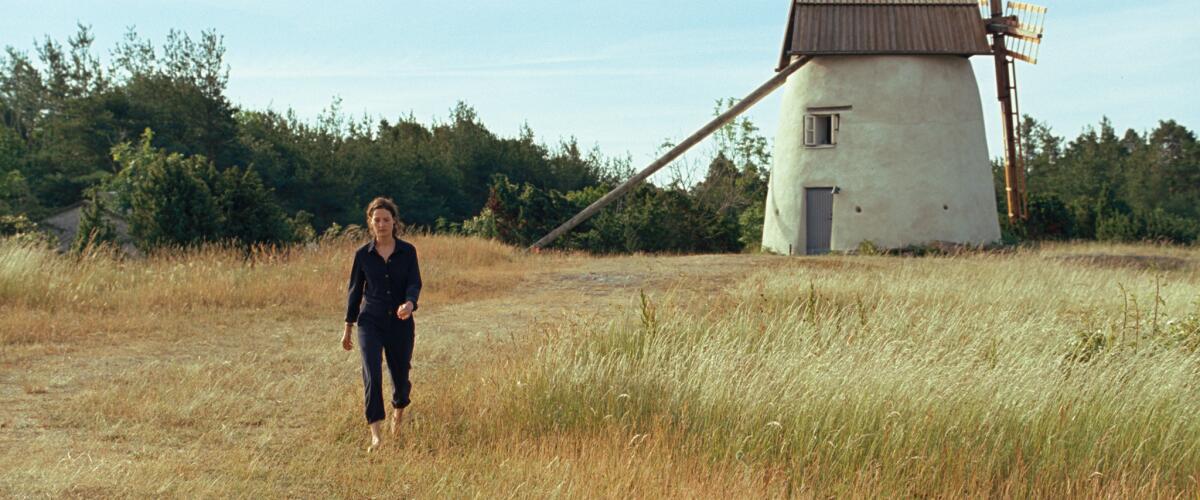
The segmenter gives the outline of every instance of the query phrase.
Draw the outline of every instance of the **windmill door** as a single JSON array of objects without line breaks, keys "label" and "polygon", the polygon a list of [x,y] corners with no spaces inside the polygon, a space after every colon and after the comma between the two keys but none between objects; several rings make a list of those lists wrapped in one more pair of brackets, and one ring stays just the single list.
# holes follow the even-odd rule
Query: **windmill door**
[{"label": "windmill door", "polygon": [[821,254],[830,252],[831,233],[833,216],[832,210],[833,194],[833,188],[806,188],[805,193],[806,223],[806,254]]}]

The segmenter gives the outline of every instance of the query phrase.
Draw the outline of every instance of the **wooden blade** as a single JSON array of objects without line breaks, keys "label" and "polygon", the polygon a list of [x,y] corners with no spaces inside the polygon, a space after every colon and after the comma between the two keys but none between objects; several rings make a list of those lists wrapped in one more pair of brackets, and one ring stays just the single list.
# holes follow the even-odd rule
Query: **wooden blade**
[{"label": "wooden blade", "polygon": [[533,244],[529,250],[536,250],[544,247],[592,216],[642,182],[651,175],[665,166],[699,142],[741,114],[783,84],[789,76],[811,60],[809,56],[801,56],[790,64],[777,72],[778,73],[728,110],[715,118],[641,171],[596,201]]},{"label": "wooden blade", "polygon": [[1009,1],[1008,6],[1009,10],[1020,10],[1028,12],[1032,14],[1045,14],[1048,9],[1046,7],[1020,2],[1015,2]]}]

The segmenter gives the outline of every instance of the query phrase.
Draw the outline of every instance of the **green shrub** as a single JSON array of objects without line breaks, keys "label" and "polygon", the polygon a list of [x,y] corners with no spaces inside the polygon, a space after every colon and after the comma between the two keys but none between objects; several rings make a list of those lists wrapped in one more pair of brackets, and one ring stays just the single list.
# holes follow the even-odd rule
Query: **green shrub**
[{"label": "green shrub", "polygon": [[1136,219],[1131,214],[1119,213],[1114,213],[1098,218],[1096,226],[1096,239],[1103,241],[1108,241],[1123,242],[1136,241],[1140,239],[1141,232]]},{"label": "green shrub", "polygon": [[[650,184],[643,184],[554,242],[554,247],[586,250],[601,253],[626,252],[735,252],[741,250],[741,226],[732,211],[718,212],[698,202],[682,189],[657,187]],[[528,183],[517,185],[501,174],[494,177],[487,205],[479,215],[462,223],[464,233],[485,237],[493,237],[510,244],[525,246],[533,243],[607,193],[611,187],[605,185],[595,186],[563,194],[553,190],[543,191]]]},{"label": "green shrub", "polygon": [[886,250],[881,248],[871,240],[862,240],[857,246],[855,252],[859,255],[864,255],[868,256],[877,255],[882,255],[886,253]]},{"label": "green shrub", "polygon": [[88,203],[83,207],[78,228],[70,249],[72,253],[78,254],[100,246],[113,245],[117,243],[118,235],[116,229],[108,217],[108,204],[97,190],[90,190]]},{"label": "green shrub", "polygon": [[297,219],[289,219],[254,170],[231,167],[220,173],[205,157],[170,154],[151,145],[153,134],[148,128],[137,146],[125,143],[114,148],[113,157],[123,168],[110,185],[118,194],[121,207],[125,209],[135,243],[144,250],[168,244],[185,246],[214,241],[235,241],[245,245],[283,243],[301,240],[311,234],[311,217],[297,213]]},{"label": "green shrub", "polygon": [[763,233],[763,224],[765,216],[765,202],[751,204],[745,208],[738,217],[738,224],[740,234],[738,240],[742,247],[754,251],[760,251]]},{"label": "green shrub", "polygon": [[1172,343],[1182,349],[1188,352],[1197,352],[1200,348],[1200,298],[1195,303],[1195,308],[1182,318],[1173,319],[1167,321],[1165,329],[1166,338]]},{"label": "green shrub", "polygon": [[1200,224],[1195,221],[1169,213],[1160,208],[1143,215],[1142,222],[1144,226],[1140,239],[1178,243],[1189,243],[1200,239]]},{"label": "green shrub", "polygon": [[38,229],[38,225],[23,214],[21,215],[0,215],[0,236],[10,236],[36,232]]},{"label": "green shrub", "polygon": [[1040,194],[1030,194],[1028,206],[1029,218],[1024,224],[1025,238],[1041,240],[1057,240],[1069,238],[1074,232],[1074,223],[1071,211],[1057,196]]}]

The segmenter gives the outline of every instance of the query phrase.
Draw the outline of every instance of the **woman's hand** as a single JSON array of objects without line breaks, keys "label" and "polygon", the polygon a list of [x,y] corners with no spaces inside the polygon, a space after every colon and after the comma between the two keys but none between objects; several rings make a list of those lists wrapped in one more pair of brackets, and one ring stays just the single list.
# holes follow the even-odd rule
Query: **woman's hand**
[{"label": "woman's hand", "polygon": [[353,324],[347,324],[341,341],[342,347],[344,350],[348,351],[352,350],[353,346],[352,336]]},{"label": "woman's hand", "polygon": [[414,305],[411,301],[407,301],[397,309],[397,317],[401,320],[406,320],[410,318],[414,309]]}]

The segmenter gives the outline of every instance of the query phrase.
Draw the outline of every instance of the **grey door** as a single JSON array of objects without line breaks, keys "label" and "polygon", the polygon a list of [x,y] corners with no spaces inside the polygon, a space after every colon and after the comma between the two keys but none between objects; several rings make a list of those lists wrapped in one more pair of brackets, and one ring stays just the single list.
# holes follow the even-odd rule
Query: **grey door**
[{"label": "grey door", "polygon": [[831,233],[833,216],[832,212],[833,188],[806,188],[805,193],[806,227],[806,254],[821,254],[830,252]]}]

